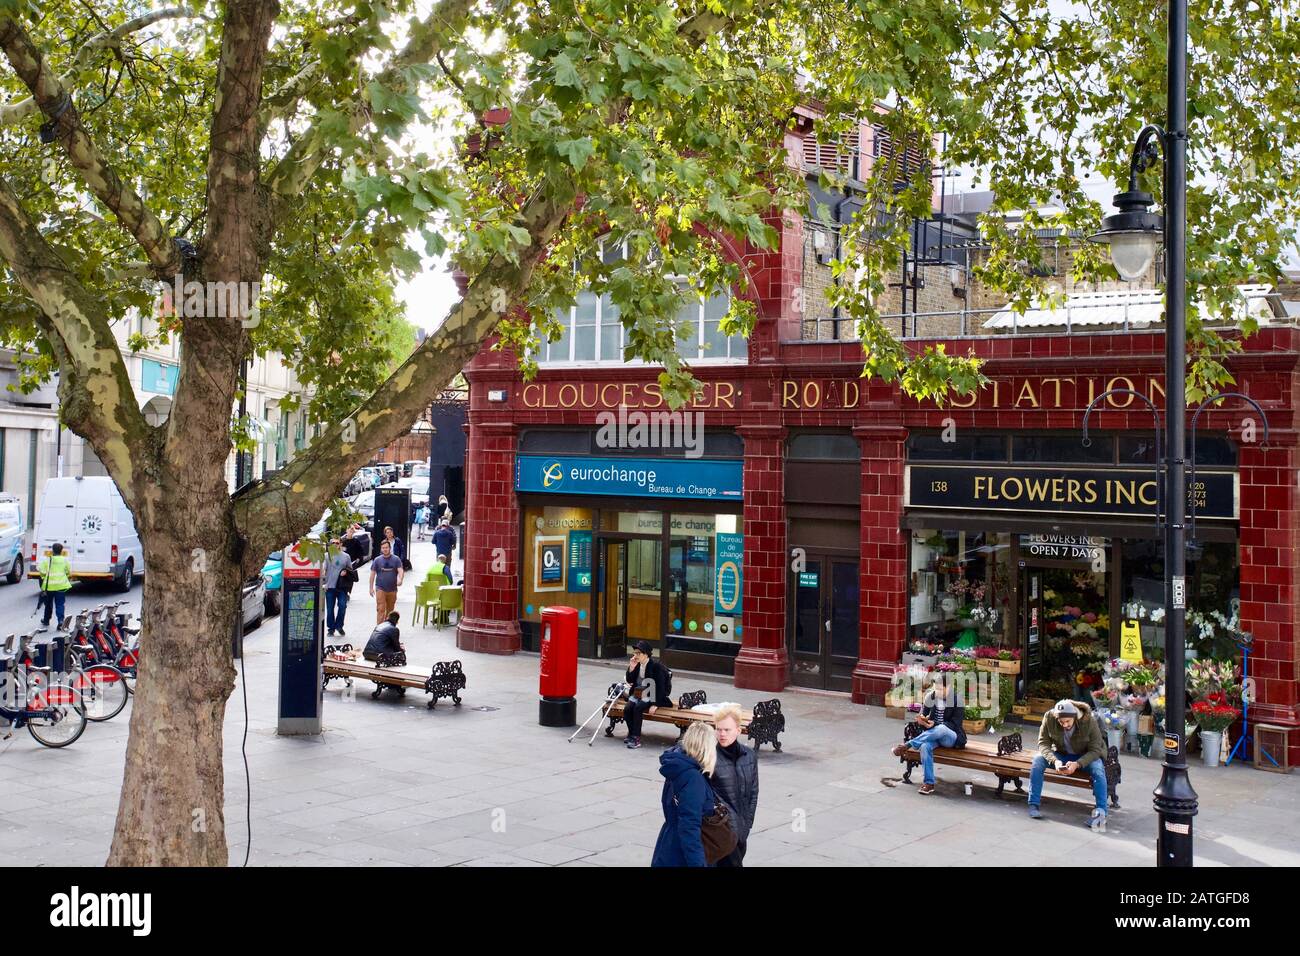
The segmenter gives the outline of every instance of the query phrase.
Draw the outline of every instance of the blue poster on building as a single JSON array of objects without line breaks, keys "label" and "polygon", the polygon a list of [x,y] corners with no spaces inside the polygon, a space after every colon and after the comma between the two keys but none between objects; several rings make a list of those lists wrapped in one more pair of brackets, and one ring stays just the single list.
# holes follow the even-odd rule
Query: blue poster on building
[{"label": "blue poster on building", "polygon": [[743,534],[720,533],[716,535],[715,594],[715,613],[740,616],[742,609],[743,577]]},{"label": "blue poster on building", "polygon": [[739,460],[598,458],[591,457],[516,455],[516,491],[558,494],[682,498],[741,501],[742,497],[743,462]]},{"label": "blue poster on building", "polygon": [[568,557],[570,574],[568,590],[572,593],[586,593],[591,591],[592,530],[569,530],[568,535]]}]

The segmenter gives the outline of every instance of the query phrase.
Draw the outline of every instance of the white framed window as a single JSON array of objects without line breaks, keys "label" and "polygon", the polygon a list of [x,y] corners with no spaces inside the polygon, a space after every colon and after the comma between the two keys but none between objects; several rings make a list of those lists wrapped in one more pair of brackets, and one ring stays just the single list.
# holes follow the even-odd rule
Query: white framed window
[{"label": "white framed window", "polygon": [[[599,296],[584,290],[572,307],[557,310],[556,317],[564,331],[558,341],[541,343],[538,360],[542,364],[624,363],[625,334],[619,308],[607,294]],[[676,326],[690,329],[688,335],[677,340],[679,354],[689,362],[742,361],[747,359],[747,340],[741,335],[725,335],[719,324],[730,308],[730,294],[723,293],[706,300],[688,297],[676,319]]]}]

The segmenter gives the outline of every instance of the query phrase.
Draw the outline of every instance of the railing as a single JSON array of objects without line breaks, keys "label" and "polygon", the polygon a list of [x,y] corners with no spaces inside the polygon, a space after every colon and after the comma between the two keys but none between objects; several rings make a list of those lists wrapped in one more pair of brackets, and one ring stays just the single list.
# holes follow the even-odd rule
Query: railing
[{"label": "railing", "polygon": [[[1163,329],[1163,304],[1140,301],[1132,302],[1112,301],[1093,304],[1078,304],[1052,311],[1033,309],[1022,315],[1006,308],[889,314],[881,317],[885,325],[904,339],[988,338],[1001,336],[1106,334],[1158,331]],[[826,315],[802,320],[801,341],[856,341],[852,320]],[[1300,316],[1278,316],[1252,311],[1262,326],[1297,326]],[[1235,329],[1240,322],[1216,317],[1205,321],[1206,329]],[[996,317],[1002,321],[991,328],[986,324]]]}]

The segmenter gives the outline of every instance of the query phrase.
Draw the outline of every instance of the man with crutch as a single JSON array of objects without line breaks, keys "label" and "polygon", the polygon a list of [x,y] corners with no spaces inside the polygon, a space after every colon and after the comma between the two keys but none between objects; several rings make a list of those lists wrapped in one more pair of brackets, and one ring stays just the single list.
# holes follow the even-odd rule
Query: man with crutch
[{"label": "man with crutch", "polygon": [[665,666],[651,657],[651,645],[644,640],[636,642],[625,680],[633,690],[623,710],[623,718],[627,724],[628,730],[626,745],[630,750],[640,748],[641,725],[645,714],[654,714],[658,707],[672,707],[673,702],[669,695],[671,691],[671,674]]}]

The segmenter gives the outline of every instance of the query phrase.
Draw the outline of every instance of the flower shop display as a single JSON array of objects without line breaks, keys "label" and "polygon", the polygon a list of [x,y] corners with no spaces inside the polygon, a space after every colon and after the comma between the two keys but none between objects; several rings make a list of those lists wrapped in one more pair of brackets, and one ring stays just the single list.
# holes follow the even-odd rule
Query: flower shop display
[{"label": "flower shop display", "polygon": [[1224,745],[1223,734],[1241,715],[1241,711],[1227,702],[1226,696],[1219,693],[1209,698],[1194,701],[1190,709],[1190,716],[1197,726],[1201,738],[1202,760],[1207,767],[1214,767],[1220,764]]},{"label": "flower shop display", "polygon": [[1241,629],[1238,604],[1234,599],[1227,614],[1217,610],[1205,612],[1190,609],[1186,615],[1186,645],[1188,659],[1203,658],[1229,660],[1234,657],[1240,644],[1249,642],[1249,633]]},{"label": "flower shop display", "polygon": [[977,668],[1003,674],[1017,674],[1021,671],[1020,651],[1016,649],[1001,648],[996,646],[986,645],[974,648],[974,655]]}]

